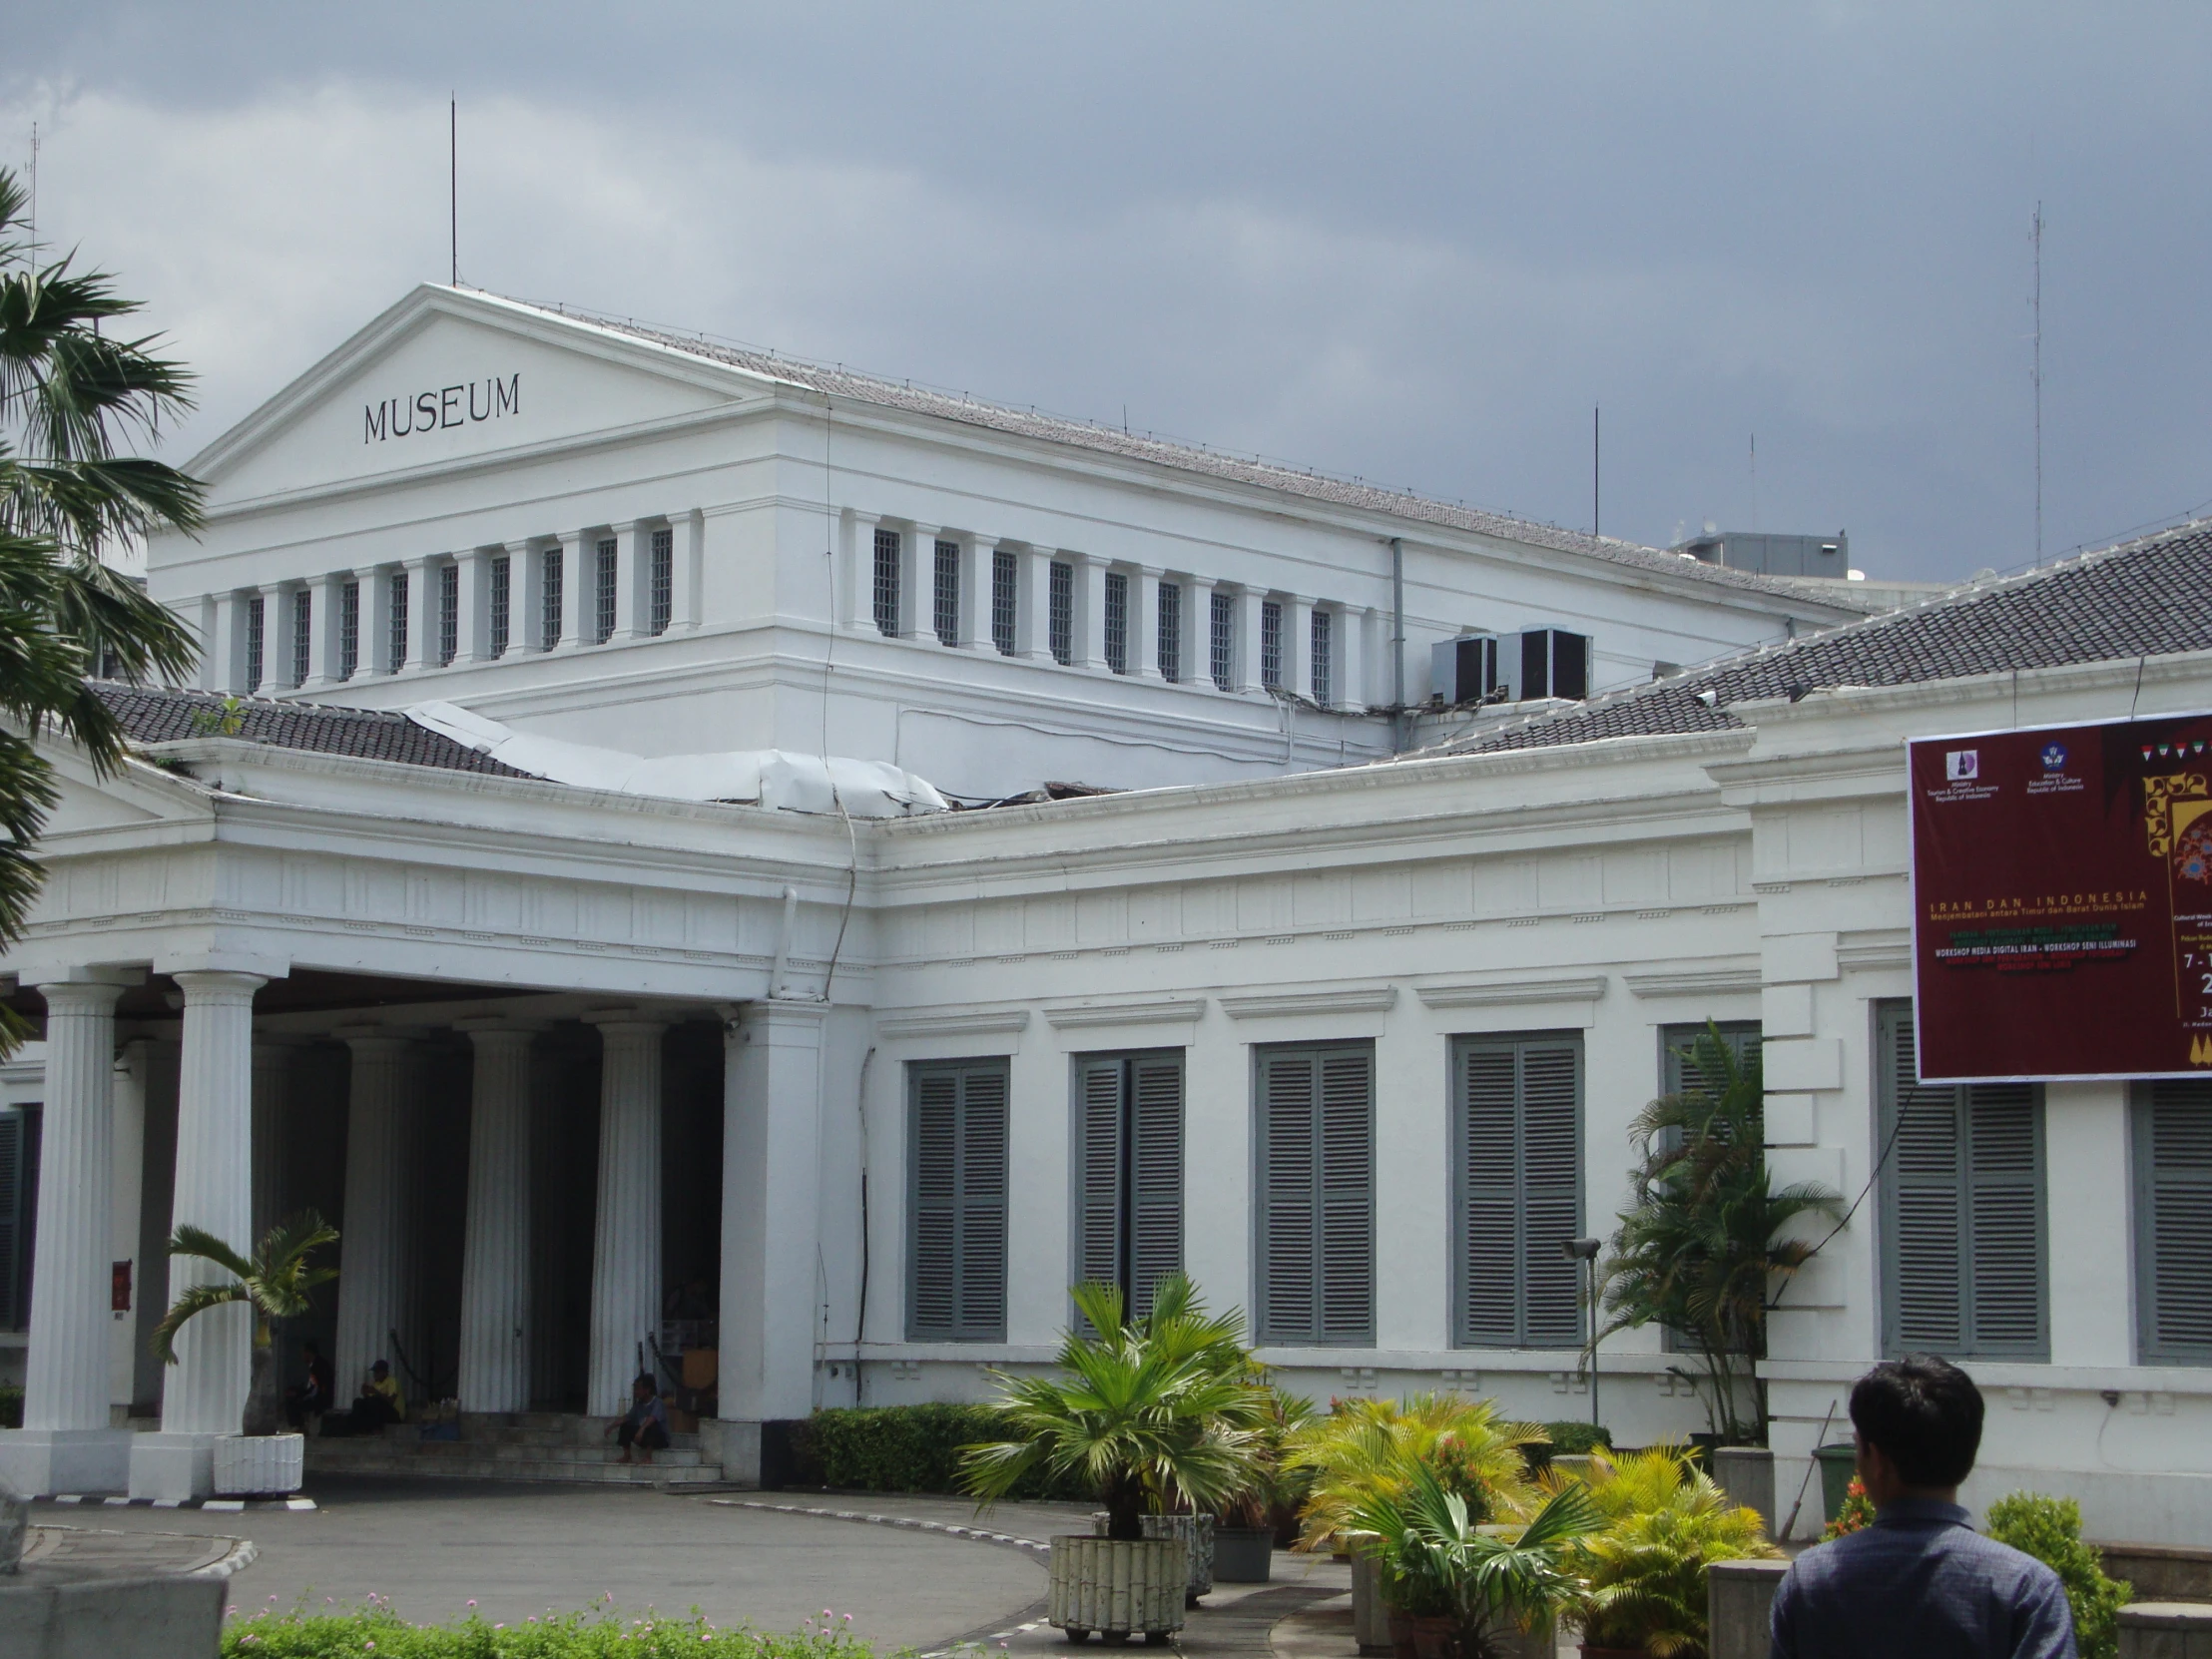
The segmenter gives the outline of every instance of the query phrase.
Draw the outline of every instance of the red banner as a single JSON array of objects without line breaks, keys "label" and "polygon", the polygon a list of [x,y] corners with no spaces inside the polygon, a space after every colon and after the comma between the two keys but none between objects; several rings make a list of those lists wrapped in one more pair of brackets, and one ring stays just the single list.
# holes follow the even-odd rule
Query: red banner
[{"label": "red banner", "polygon": [[2212,1076],[2212,714],[1918,740],[1909,745],[1919,1069],[1925,1082]]}]

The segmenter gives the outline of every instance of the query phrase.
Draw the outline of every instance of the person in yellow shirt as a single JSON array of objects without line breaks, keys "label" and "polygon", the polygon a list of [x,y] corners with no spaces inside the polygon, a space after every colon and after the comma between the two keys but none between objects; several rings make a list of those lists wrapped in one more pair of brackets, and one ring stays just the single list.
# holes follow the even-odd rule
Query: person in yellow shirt
[{"label": "person in yellow shirt", "polygon": [[372,1432],[383,1424],[405,1421],[405,1402],[399,1385],[386,1361],[379,1359],[372,1364],[370,1379],[363,1384],[353,1412],[359,1432]]}]

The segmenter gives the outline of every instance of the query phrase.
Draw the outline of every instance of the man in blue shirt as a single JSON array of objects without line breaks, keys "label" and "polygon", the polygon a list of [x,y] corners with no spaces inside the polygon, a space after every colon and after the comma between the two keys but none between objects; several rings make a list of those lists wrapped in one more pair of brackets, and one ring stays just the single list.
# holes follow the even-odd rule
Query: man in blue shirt
[{"label": "man in blue shirt", "polygon": [[1872,1526],[1807,1551],[1786,1572],[1772,1606],[1771,1655],[1782,1659],[2076,1659],[2071,1614],[2062,1585],[2048,1566],[1974,1532],[1955,1495],[1978,1451],[1985,1407],[1976,1385],[1961,1370],[1936,1357],[1911,1356],[1878,1366],[1855,1383],[1850,1399],[1860,1478],[1878,1513]]}]

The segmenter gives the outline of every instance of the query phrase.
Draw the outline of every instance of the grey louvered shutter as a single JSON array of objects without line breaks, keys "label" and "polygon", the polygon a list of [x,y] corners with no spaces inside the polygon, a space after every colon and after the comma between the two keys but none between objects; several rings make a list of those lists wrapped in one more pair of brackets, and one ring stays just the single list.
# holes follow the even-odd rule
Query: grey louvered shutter
[{"label": "grey louvered shutter", "polygon": [[1373,1052],[1364,1047],[1323,1051],[1318,1057],[1321,1233],[1320,1248],[1321,1310],[1319,1337],[1323,1343],[1363,1343],[1372,1341],[1374,1328]]},{"label": "grey louvered shutter", "polygon": [[958,1327],[955,1335],[963,1340],[1001,1340],[1005,1331],[1008,1104],[1007,1071],[1002,1063],[969,1067],[962,1076]]},{"label": "grey louvered shutter", "polygon": [[2134,1114],[2137,1189],[2141,1346],[2144,1360],[2203,1364],[2212,1359],[2212,1081],[2170,1080],[2148,1084],[2139,1094]]},{"label": "grey louvered shutter", "polygon": [[1312,1342],[1316,1328],[1316,1149],[1314,1128],[1318,1065],[1312,1051],[1262,1051],[1260,1057],[1260,1213],[1258,1235],[1261,1257],[1259,1279],[1260,1335],[1262,1342],[1300,1344]]},{"label": "grey louvered shutter", "polygon": [[1459,1341],[1465,1345],[1510,1347],[1519,1344],[1518,1207],[1517,1055],[1511,1042],[1470,1041],[1462,1045],[1458,1134],[1459,1218]]},{"label": "grey louvered shutter", "polygon": [[1532,1039],[1519,1043],[1523,1318],[1522,1343],[1532,1347],[1575,1347],[1582,1338],[1577,1264],[1567,1258],[1561,1246],[1580,1232],[1580,1157],[1581,1045],[1578,1036]]},{"label": "grey louvered shutter", "polygon": [[954,1334],[956,1314],[959,1076],[947,1068],[917,1069],[913,1079],[912,1218],[908,1335],[916,1339],[948,1339]]},{"label": "grey louvered shutter", "polygon": [[24,1113],[0,1109],[0,1330],[20,1330],[26,1323],[19,1305],[19,1287],[24,1277],[21,1271],[21,1244],[30,1222],[22,1212],[22,1163]]},{"label": "grey louvered shutter", "polygon": [[1149,1312],[1154,1288],[1161,1279],[1182,1271],[1184,1235],[1184,1096],[1182,1056],[1140,1056],[1127,1062],[1130,1159],[1128,1205],[1130,1304],[1139,1317]]},{"label": "grey louvered shutter", "polygon": [[1963,1090],[1967,1153],[1966,1195],[1971,1348],[1975,1354],[2038,1357],[2046,1347],[2040,1114],[2034,1088],[2028,1084],[1974,1085]]},{"label": "grey louvered shutter", "polygon": [[[1662,1094],[1682,1093],[1697,1074],[1685,1051],[1692,1050],[1706,1026],[1701,1023],[1662,1027],[1664,1054]],[[1740,1068],[1759,1055],[1762,1033],[1759,1022],[1720,1022],[1718,1028],[1723,1044]]]},{"label": "grey louvered shutter", "polygon": [[1079,1164],[1076,1186],[1075,1280],[1118,1284],[1122,1279],[1123,1244],[1123,1157],[1125,1136],[1123,1108],[1123,1063],[1116,1058],[1088,1059],[1078,1064],[1076,1152]]},{"label": "grey louvered shutter", "polygon": [[1959,1353],[1964,1344],[1962,1265],[1964,1242],[1960,1200],[1962,1164],[1956,1090],[1922,1086],[1918,1081],[1913,1018],[1908,1007],[1884,1009],[1882,1071],[1887,1107],[1883,1129],[1892,1139],[1889,1215],[1892,1349]]}]

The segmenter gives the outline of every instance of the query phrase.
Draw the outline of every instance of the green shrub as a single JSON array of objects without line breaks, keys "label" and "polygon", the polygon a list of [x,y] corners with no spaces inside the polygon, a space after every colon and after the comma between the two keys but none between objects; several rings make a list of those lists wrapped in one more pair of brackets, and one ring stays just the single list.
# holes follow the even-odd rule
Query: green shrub
[{"label": "green shrub", "polygon": [[2053,1569],[2064,1585],[2073,1616],[2077,1649],[2082,1659],[2112,1659],[2117,1652],[2116,1619],[2118,1609],[2132,1597],[2132,1586],[2105,1576],[2097,1550],[2080,1538],[2081,1520],[2076,1501],[2017,1491],[1991,1504],[1986,1514],[1986,1535],[2036,1558]]},{"label": "green shrub", "polygon": [[869,1645],[846,1633],[842,1619],[829,1618],[796,1634],[769,1636],[747,1628],[717,1629],[695,1613],[679,1619],[655,1614],[627,1618],[611,1610],[493,1623],[473,1614],[456,1624],[412,1626],[373,1598],[369,1606],[331,1614],[266,1612],[227,1621],[222,1634],[221,1659],[674,1659],[678,1654],[706,1659],[873,1659]]},{"label": "green shrub", "polygon": [[1542,1425],[1550,1441],[1552,1452],[1556,1454],[1585,1454],[1596,1448],[1612,1449],[1609,1431],[1601,1426],[1580,1420],[1550,1421]]},{"label": "green shrub", "polygon": [[[802,1475],[833,1488],[888,1492],[959,1492],[959,1448],[969,1444],[1006,1438],[1005,1420],[990,1406],[982,1404],[926,1403],[914,1405],[819,1409],[808,1419],[798,1457]],[[1015,1498],[1047,1497],[1082,1500],[1096,1495],[1076,1482],[1050,1483],[1039,1470],[1014,1491]]]},{"label": "green shrub", "polygon": [[20,1386],[0,1385],[0,1427],[19,1428],[23,1425],[24,1391]]}]

